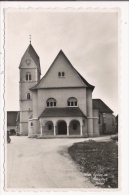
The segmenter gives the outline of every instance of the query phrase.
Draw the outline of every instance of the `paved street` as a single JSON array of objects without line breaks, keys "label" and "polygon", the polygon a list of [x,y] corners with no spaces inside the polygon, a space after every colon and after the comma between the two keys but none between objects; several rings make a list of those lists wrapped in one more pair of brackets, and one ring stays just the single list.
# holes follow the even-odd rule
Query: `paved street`
[{"label": "paved street", "polygon": [[79,172],[79,168],[73,161],[67,152],[67,148],[75,142],[80,142],[86,139],[34,139],[25,137],[15,136],[11,136],[11,143],[7,145],[7,176],[6,180],[7,182],[6,187],[9,188],[92,188],[94,187],[83,174],[84,173]]}]

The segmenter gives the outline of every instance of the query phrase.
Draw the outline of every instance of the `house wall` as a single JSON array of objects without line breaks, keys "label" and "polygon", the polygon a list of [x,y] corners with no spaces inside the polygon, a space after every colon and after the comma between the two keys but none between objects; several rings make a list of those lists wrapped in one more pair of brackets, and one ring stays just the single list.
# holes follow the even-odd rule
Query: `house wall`
[{"label": "house wall", "polygon": [[22,135],[26,135],[24,136],[28,135],[28,121],[26,122],[20,122],[20,134]]},{"label": "house wall", "polygon": [[116,116],[112,115],[112,132],[115,133],[116,133],[116,124],[115,117]]},{"label": "house wall", "polygon": [[112,117],[113,115],[110,113],[105,113],[105,133],[112,133],[113,120]]},{"label": "house wall", "polygon": [[29,89],[38,83],[35,81],[27,81],[25,82],[20,82],[19,84],[20,90],[20,94],[18,95],[20,95],[19,99],[22,100],[27,100],[27,93],[30,93],[30,99],[32,99],[32,93]]},{"label": "house wall", "polygon": [[[38,116],[36,117],[39,117],[46,107],[46,103],[47,99],[51,97],[56,99],[57,103],[57,107],[67,107],[67,100],[71,97],[75,97],[78,101],[78,106],[82,111],[85,115],[87,115],[86,104],[86,89],[84,88],[69,88],[65,89],[46,89],[38,90],[38,96],[36,101],[38,105],[37,106],[37,112]],[[33,109],[36,109],[36,106],[34,106]],[[35,97],[36,99],[36,96]]]},{"label": "house wall", "polygon": [[98,122],[99,116],[99,110],[97,109],[93,109],[93,118],[94,116],[93,121],[93,132],[94,136],[99,136],[100,135],[99,130],[99,126]]},{"label": "house wall", "polygon": [[[41,130],[40,132],[40,124],[38,119],[29,119],[28,122],[28,137],[32,137],[36,135],[40,134]],[[31,126],[31,123],[33,123],[33,126]]]},{"label": "house wall", "polygon": [[88,134],[91,138],[93,135],[93,115],[92,111],[93,113],[92,104],[92,90],[91,89],[87,89],[86,92],[86,100],[85,98],[86,103],[87,117],[87,126]]},{"label": "house wall", "polygon": [[31,117],[32,113],[32,111],[27,111],[25,112],[21,112],[20,121],[21,122],[28,122],[27,118],[28,119]]},{"label": "house wall", "polygon": [[83,119],[83,123],[82,130],[84,136],[87,137],[88,137],[88,130],[87,119]]},{"label": "house wall", "polygon": [[21,100],[20,103],[21,111],[24,111],[33,110],[32,103],[32,99],[30,100]]},{"label": "house wall", "polygon": [[98,124],[99,128],[99,132],[100,134],[104,134],[105,128],[104,122],[103,113],[100,113],[100,124]]},{"label": "house wall", "polygon": [[100,134],[110,134],[115,133],[115,116],[112,115],[112,113],[101,113],[101,124],[99,124],[99,130]]}]

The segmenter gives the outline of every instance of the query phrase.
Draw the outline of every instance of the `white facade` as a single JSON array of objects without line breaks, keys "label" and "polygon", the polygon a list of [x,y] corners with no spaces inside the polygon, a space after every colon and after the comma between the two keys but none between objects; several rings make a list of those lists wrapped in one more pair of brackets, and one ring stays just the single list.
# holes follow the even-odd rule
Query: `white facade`
[{"label": "white facade", "polygon": [[30,138],[36,135],[47,136],[80,136],[84,137],[91,136],[95,136],[99,135],[98,122],[98,116],[97,111],[93,113],[92,102],[92,93],[94,86],[90,85],[75,69],[62,51],[61,50],[47,72],[40,81],[40,67],[39,58],[31,44],[30,44],[21,61],[20,67],[20,131],[22,135],[28,135]]}]

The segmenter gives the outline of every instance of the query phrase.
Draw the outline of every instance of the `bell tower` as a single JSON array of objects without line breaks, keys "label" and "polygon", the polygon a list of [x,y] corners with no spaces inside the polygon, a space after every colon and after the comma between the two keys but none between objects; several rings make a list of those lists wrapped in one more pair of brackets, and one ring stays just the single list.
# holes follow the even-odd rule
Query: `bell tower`
[{"label": "bell tower", "polygon": [[39,57],[33,47],[30,39],[30,43],[21,60],[19,68],[20,75],[19,88],[19,94],[20,112],[20,134],[23,135],[28,135],[28,121],[30,117],[31,117],[33,113],[32,106],[32,98],[33,98],[30,90],[29,89],[35,85],[37,84],[40,79],[41,72],[40,65],[40,61]]}]

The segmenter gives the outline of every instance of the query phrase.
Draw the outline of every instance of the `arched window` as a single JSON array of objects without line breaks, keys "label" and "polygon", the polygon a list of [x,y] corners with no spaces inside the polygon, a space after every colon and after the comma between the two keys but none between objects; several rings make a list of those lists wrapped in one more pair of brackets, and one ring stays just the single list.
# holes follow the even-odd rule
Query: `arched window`
[{"label": "arched window", "polygon": [[46,103],[47,103],[47,107],[56,107],[56,100],[53,98],[49,98]]},{"label": "arched window", "polygon": [[27,93],[27,99],[30,99],[30,93]]},{"label": "arched window", "polygon": [[26,81],[30,81],[31,79],[31,74],[32,73],[28,72],[26,74]]},{"label": "arched window", "polygon": [[72,97],[68,99],[67,104],[67,105],[71,107],[75,107],[78,106],[77,103],[77,99],[73,97]]}]

